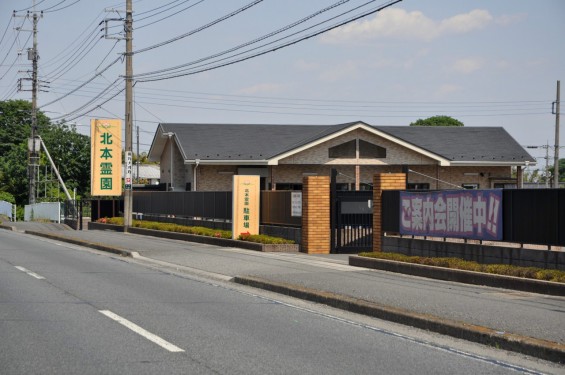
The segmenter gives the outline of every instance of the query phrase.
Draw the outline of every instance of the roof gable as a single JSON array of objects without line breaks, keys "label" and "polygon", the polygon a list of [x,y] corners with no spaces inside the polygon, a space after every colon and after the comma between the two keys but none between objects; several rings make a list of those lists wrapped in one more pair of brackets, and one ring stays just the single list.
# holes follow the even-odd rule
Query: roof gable
[{"label": "roof gable", "polygon": [[164,123],[159,125],[149,153],[150,160],[159,160],[167,140],[163,133],[172,132],[186,163],[208,163],[261,164],[277,165],[278,161],[329,140],[360,128],[382,137],[437,161],[442,165],[473,164],[487,163],[520,165],[526,162],[535,163],[534,159],[501,127],[426,127],[404,126],[371,126],[361,121],[336,125],[278,125],[256,124],[198,124]]}]

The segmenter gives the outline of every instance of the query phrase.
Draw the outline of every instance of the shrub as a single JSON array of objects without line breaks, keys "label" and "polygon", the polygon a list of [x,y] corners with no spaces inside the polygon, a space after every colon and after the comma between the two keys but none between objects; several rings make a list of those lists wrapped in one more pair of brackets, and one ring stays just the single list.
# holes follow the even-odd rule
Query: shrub
[{"label": "shrub", "polygon": [[264,244],[294,244],[294,241],[281,238],[264,235],[250,235],[249,233],[243,234],[243,233],[237,238],[240,240]]},{"label": "shrub", "polygon": [[[187,226],[171,223],[165,223],[150,221],[133,220],[133,226],[139,228],[166,231],[191,234],[205,236],[228,239],[232,238],[232,231],[207,228],[205,227]],[[264,235],[252,235],[248,232],[240,235],[238,239],[251,242],[266,244],[294,244],[294,241],[288,240],[281,238]],[[114,217],[112,218],[101,218],[97,220],[97,222],[117,225],[123,225],[123,217]]]},{"label": "shrub", "polygon": [[533,267],[523,267],[501,264],[490,264],[486,265],[471,261],[467,261],[459,258],[441,258],[427,257],[409,256],[397,253],[367,252],[369,253],[360,253],[359,256],[405,262],[457,269],[471,271],[526,278],[558,282],[565,282],[565,271],[550,269],[544,269]]}]

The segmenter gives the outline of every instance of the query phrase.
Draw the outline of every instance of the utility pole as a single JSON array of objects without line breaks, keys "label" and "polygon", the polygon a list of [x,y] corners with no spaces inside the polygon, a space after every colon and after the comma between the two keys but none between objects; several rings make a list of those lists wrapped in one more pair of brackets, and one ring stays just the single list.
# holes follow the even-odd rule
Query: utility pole
[{"label": "utility pole", "polygon": [[139,172],[140,174],[140,160],[139,141],[140,143],[139,136],[139,126],[136,126],[137,145],[137,167],[136,182],[139,183],[140,177]]},{"label": "utility pole", "polygon": [[[38,53],[37,28],[38,22],[40,17],[35,10],[35,0],[33,1],[33,12],[28,11],[26,15],[21,17],[29,18],[31,13],[32,23],[33,45],[31,49],[28,49],[28,60],[32,61],[32,67],[31,78],[24,78],[24,80],[31,80],[32,84],[31,133],[28,142],[28,168],[29,190],[28,200],[30,204],[35,204],[36,198],[37,173],[36,169],[38,165],[40,147],[40,143],[38,137],[37,112],[37,93],[39,89],[38,72],[38,63],[39,57]],[[19,90],[26,91],[22,89],[22,79],[20,79],[18,84]],[[18,17],[16,13],[14,10],[14,17]]]},{"label": "utility pole", "polygon": [[548,188],[549,188],[549,144],[548,141],[545,147],[546,151],[545,162],[546,160],[545,171],[545,187]]},{"label": "utility pole", "polygon": [[[126,63],[125,82],[125,149],[126,155],[131,155],[132,149],[132,114],[133,110],[132,105],[133,81],[132,42],[133,27],[132,4],[132,0],[126,0],[126,9],[125,30],[126,48],[125,59]],[[132,191],[131,184],[127,185],[127,183],[124,192],[124,229],[127,233],[129,227],[132,225]]]},{"label": "utility pole", "polygon": [[555,110],[551,112],[556,115],[555,132],[555,138],[554,159],[554,175],[553,188],[559,188],[559,150],[560,144],[559,137],[560,105],[560,82],[558,79],[557,83],[557,87],[556,102],[553,103]]}]

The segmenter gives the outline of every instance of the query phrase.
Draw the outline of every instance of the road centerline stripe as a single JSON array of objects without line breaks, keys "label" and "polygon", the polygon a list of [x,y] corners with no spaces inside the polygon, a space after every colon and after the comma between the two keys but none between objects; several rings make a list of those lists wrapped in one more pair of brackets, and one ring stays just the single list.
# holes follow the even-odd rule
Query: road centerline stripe
[{"label": "road centerline stripe", "polygon": [[38,274],[26,269],[26,268],[19,266],[13,266],[17,269],[37,279],[42,280],[46,278]]},{"label": "road centerline stripe", "polygon": [[158,336],[146,330],[132,322],[108,310],[99,310],[99,312],[111,319],[117,322],[136,333],[150,341],[171,352],[184,352],[184,350],[170,343]]}]

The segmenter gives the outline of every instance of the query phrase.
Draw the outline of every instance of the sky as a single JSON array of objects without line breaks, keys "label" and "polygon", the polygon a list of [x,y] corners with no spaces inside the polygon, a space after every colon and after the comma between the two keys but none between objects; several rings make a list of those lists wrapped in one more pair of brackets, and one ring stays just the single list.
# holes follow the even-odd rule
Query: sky
[{"label": "sky", "polygon": [[[550,146],[550,165],[553,157],[556,116],[552,114],[552,103],[556,101],[557,81],[565,79],[565,21],[565,0],[403,0],[377,12],[386,2],[361,0],[133,0],[134,153],[138,145],[135,130],[139,129],[139,151],[147,153],[159,122],[207,123],[314,124],[324,125],[360,121],[373,125],[408,126],[412,121],[437,115],[451,116],[470,126],[501,126],[523,146]],[[37,23],[39,79],[43,81],[38,97],[38,108],[53,120],[75,123],[79,132],[88,134],[91,118],[124,118],[124,107],[125,42],[122,38],[125,0],[35,0],[35,10],[43,12]],[[31,65],[26,50],[32,46],[32,19],[24,17],[33,9],[34,0],[0,0],[0,91],[0,100],[19,99],[31,100],[31,91],[17,91],[18,78],[30,78]],[[544,166],[546,149],[527,149]],[[559,145],[565,146],[565,128],[562,124]],[[30,80],[22,80],[22,90],[30,90]]]}]

